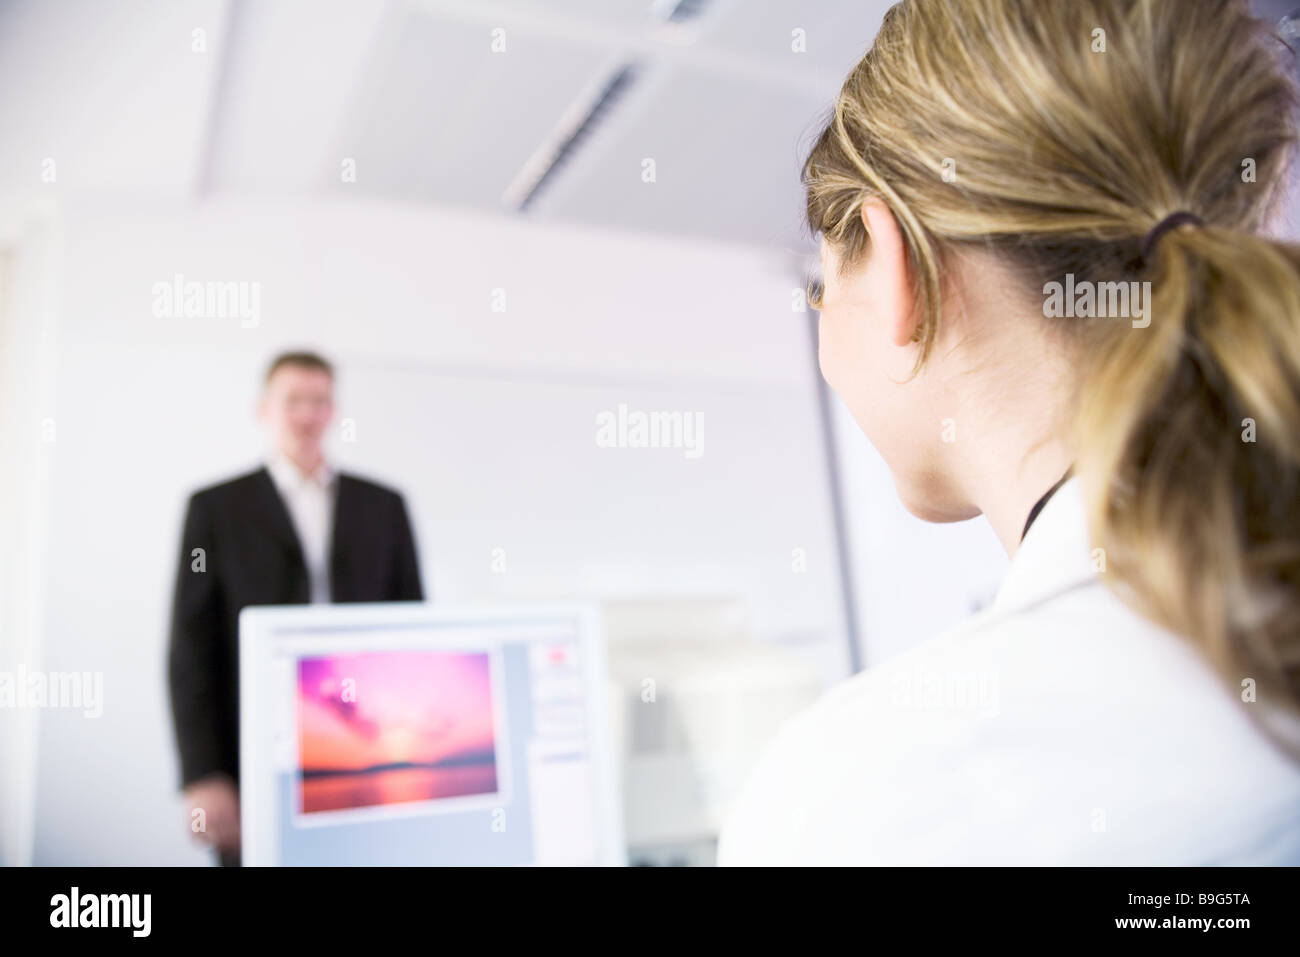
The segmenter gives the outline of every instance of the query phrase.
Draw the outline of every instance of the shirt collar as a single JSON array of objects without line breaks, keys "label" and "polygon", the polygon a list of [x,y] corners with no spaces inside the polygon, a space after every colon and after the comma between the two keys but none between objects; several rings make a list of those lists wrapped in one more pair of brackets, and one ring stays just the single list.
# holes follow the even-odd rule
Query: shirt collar
[{"label": "shirt collar", "polygon": [[299,490],[309,485],[314,485],[323,489],[329,488],[333,481],[336,473],[327,460],[323,460],[316,470],[309,475],[304,475],[296,465],[278,451],[274,451],[268,456],[267,468],[278,489],[283,493]]},{"label": "shirt collar", "polygon": [[1081,481],[1076,477],[1069,477],[1050,497],[1033,521],[1011,562],[993,605],[995,612],[1008,612],[1023,608],[1040,600],[1091,582],[1097,575],[1089,539]]}]

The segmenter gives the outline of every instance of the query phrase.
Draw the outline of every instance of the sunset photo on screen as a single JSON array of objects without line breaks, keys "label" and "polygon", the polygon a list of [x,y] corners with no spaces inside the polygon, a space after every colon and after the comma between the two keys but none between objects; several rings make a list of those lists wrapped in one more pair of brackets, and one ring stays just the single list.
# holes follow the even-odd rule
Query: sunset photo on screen
[{"label": "sunset photo on screen", "polygon": [[301,814],[433,802],[465,797],[494,795],[499,791],[497,731],[493,704],[491,655],[481,652],[404,650],[345,654],[301,659],[298,665],[298,762]]}]

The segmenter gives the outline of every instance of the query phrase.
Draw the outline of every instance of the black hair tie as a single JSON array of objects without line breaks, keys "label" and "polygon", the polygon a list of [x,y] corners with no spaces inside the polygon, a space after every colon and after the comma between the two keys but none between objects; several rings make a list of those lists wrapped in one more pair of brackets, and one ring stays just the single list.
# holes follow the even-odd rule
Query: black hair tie
[{"label": "black hair tie", "polygon": [[1157,241],[1167,232],[1183,224],[1203,225],[1203,220],[1195,214],[1189,211],[1177,211],[1167,216],[1155,225],[1142,240],[1140,246],[1140,257],[1143,262],[1149,262],[1151,253]]}]

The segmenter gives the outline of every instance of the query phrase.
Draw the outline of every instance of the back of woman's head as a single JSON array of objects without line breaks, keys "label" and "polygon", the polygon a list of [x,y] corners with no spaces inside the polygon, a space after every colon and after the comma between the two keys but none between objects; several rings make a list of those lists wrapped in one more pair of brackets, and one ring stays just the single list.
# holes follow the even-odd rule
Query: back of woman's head
[{"label": "back of woman's head", "polygon": [[[905,240],[918,311],[918,357],[924,363],[938,335],[946,254],[971,243],[996,252],[1031,295],[1044,294],[1044,322],[1059,326],[1082,361],[1073,413],[1075,470],[1082,478],[1098,565],[1109,582],[1144,614],[1194,642],[1243,696],[1274,733],[1296,750],[1287,717],[1300,703],[1300,248],[1262,237],[1290,166],[1296,106],[1291,53],[1269,26],[1253,17],[1243,0],[906,0],[889,10],[874,45],[849,76],[804,169],[808,221],[849,267],[869,251],[861,204],[872,197],[888,205]],[[1149,313],[1140,321],[1048,317],[1047,293],[1068,283],[1073,287],[1123,282],[1150,283]],[[1145,251],[1143,240],[1167,217],[1182,210],[1197,217],[1168,230]]]}]

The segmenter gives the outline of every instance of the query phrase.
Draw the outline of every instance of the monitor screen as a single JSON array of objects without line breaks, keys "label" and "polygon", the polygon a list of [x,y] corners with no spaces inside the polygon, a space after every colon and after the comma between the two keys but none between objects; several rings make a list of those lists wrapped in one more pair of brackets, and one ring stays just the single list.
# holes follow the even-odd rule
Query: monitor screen
[{"label": "monitor screen", "polygon": [[463,611],[406,603],[245,609],[241,617],[241,811],[246,865],[587,865],[623,863],[623,852],[604,700],[604,672],[596,616],[587,608]]}]

